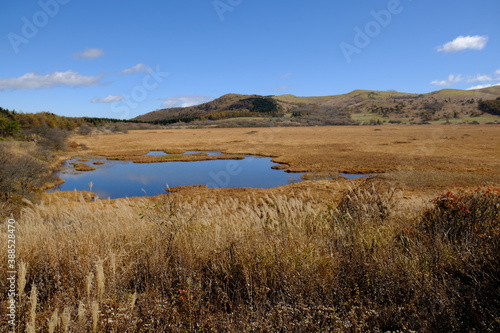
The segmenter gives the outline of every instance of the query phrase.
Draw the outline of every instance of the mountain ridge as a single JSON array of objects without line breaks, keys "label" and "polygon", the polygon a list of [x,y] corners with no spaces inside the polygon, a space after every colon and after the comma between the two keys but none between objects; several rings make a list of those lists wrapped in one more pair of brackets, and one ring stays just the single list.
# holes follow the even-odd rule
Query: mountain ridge
[{"label": "mountain ridge", "polygon": [[330,125],[363,124],[367,122],[420,123],[441,121],[452,122],[479,122],[498,121],[492,114],[486,114],[480,110],[479,105],[482,101],[495,99],[500,97],[500,86],[494,86],[475,90],[444,89],[422,94],[409,93],[394,91],[382,91],[357,89],[344,94],[323,96],[297,96],[289,94],[264,96],[253,94],[242,94],[228,93],[206,103],[187,107],[175,107],[152,111],[134,118],[134,120],[163,124],[200,122],[204,124],[222,122],[227,125],[228,120],[256,122],[291,125]]}]

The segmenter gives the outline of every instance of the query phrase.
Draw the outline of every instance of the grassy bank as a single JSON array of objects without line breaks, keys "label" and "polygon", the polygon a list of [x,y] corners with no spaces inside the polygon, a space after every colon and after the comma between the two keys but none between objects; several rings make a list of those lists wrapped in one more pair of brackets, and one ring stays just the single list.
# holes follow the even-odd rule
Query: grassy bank
[{"label": "grassy bank", "polygon": [[[324,202],[306,191],[278,195],[266,195],[217,198],[185,196],[179,193],[151,198],[90,202],[82,195],[75,200],[49,195],[45,201],[23,208],[17,229],[19,271],[18,284],[21,290],[19,309],[19,331],[70,332],[170,332],[338,332],[417,331],[421,332],[458,331],[478,332],[497,331],[500,327],[499,281],[500,260],[499,191],[495,189],[445,193],[431,202],[404,198],[399,190],[384,182],[369,179],[344,192],[340,201]],[[6,300],[3,294],[0,315],[5,316]],[[1,251],[0,260],[6,263],[6,252]],[[1,242],[6,245],[7,235],[3,232]],[[7,281],[3,270],[1,280]]]},{"label": "grassy bank", "polygon": [[366,173],[376,173],[392,171],[460,172],[491,177],[499,174],[500,150],[494,148],[500,141],[499,125],[424,125],[420,126],[398,125],[376,127],[370,126],[342,126],[287,128],[282,127],[253,129],[243,128],[221,129],[203,129],[131,131],[127,134],[84,136],[74,136],[72,140],[89,148],[82,153],[90,153],[107,157],[141,155],[151,151],[183,152],[188,151],[218,151],[228,154],[244,154],[274,157],[275,162],[289,165],[288,170],[297,172]]}]

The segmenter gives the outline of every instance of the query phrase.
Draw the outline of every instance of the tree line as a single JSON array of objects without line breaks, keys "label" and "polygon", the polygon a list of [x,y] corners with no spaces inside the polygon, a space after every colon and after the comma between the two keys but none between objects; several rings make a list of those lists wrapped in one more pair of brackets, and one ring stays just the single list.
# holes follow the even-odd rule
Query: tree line
[{"label": "tree line", "polygon": [[21,113],[11,110],[5,109],[0,107],[0,138],[12,137],[16,139],[24,140],[35,134],[43,129],[49,128],[58,130],[69,131],[74,130],[84,125],[86,126],[95,127],[113,123],[143,123],[142,121],[132,120],[125,120],[109,118],[91,117],[73,117],[59,116],[50,112],[28,113]]},{"label": "tree line", "polygon": [[31,113],[22,113],[0,107],[0,206],[4,209],[18,205],[22,198],[29,198],[34,196],[37,191],[42,185],[51,180],[53,170],[52,165],[56,152],[67,150],[67,138],[71,132],[77,130],[81,134],[90,134],[94,128],[120,122],[139,122],[106,118],[78,117],[64,117],[49,112]]}]

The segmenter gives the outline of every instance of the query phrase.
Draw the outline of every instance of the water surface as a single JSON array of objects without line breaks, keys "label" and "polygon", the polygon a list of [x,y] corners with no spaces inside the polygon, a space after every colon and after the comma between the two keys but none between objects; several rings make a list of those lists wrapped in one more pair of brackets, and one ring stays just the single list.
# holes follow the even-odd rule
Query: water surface
[{"label": "water surface", "polygon": [[[166,187],[173,187],[191,185],[206,185],[211,188],[245,187],[260,188],[270,188],[300,181],[303,173],[287,173],[283,170],[272,169],[271,167],[278,164],[272,162],[270,158],[249,156],[241,160],[216,160],[206,161],[143,163],[134,163],[130,161],[112,161],[104,159],[92,159],[86,162],[78,162],[92,165],[97,170],[86,172],[76,172],[70,164],[78,160],[78,158],[65,162],[65,169],[56,175],[66,180],[63,184],[49,191],[59,190],[63,191],[82,190],[96,192],[100,198],[116,198],[138,196],[151,196],[166,193]],[[148,153],[156,156],[167,155],[159,151]],[[94,165],[98,161],[103,161],[104,165]]]}]

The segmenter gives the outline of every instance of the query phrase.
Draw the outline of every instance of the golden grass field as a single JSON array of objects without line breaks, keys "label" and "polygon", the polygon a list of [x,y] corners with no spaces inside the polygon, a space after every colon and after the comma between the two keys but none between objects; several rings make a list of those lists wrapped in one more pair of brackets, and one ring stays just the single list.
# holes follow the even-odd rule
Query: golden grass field
[{"label": "golden grass field", "polygon": [[367,126],[276,128],[267,128],[247,129],[243,128],[221,129],[201,129],[138,131],[131,131],[127,134],[119,134],[87,137],[75,136],[73,140],[87,145],[92,153],[106,155],[121,155],[142,154],[152,150],[181,151],[221,151],[227,153],[252,154],[276,157],[277,162],[290,164],[293,171],[333,171],[358,172],[380,172],[398,170],[439,170],[465,172],[498,173],[500,165],[500,150],[495,148],[500,142],[500,129],[497,125],[398,126],[371,127]]},{"label": "golden grass field", "polygon": [[[161,150],[173,153],[188,151],[219,151],[231,154],[250,154],[274,157],[274,162],[285,163],[289,171],[306,172],[332,176],[342,173],[389,173],[384,175],[411,185],[446,186],[456,183],[467,185],[484,182],[498,183],[500,171],[500,129],[497,125],[460,125],[400,126],[396,125],[379,127],[361,126],[278,128],[193,129],[142,131],[131,131],[127,134],[120,134],[97,136],[77,136],[73,138],[75,142],[86,145],[89,149],[88,153],[106,156],[122,156],[132,159],[134,155],[142,155],[152,150]],[[420,183],[414,178],[421,178]]]},{"label": "golden grass field", "polygon": [[[500,327],[500,191],[494,186],[500,184],[500,127],[496,126],[408,126],[147,130],[111,135],[75,136],[70,139],[83,147],[71,152],[72,156],[96,155],[134,158],[155,149],[180,154],[185,151],[220,151],[230,154],[250,154],[270,156],[277,162],[286,163],[289,170],[311,172],[311,177],[332,176],[331,180],[310,180],[271,189],[210,189],[200,186],[173,189],[173,194],[151,197],[96,201],[91,194],[82,192],[44,194],[39,202],[26,202],[17,221],[19,311],[18,332],[403,332],[499,331]],[[348,180],[335,176],[340,172],[380,173],[377,177]],[[6,299],[1,298],[0,316],[6,316]],[[7,233],[1,233],[0,243],[7,244]],[[6,251],[1,251],[0,261],[6,262]],[[0,330],[8,329],[7,323],[1,323]],[[2,271],[0,278],[6,282],[6,273]]]}]

